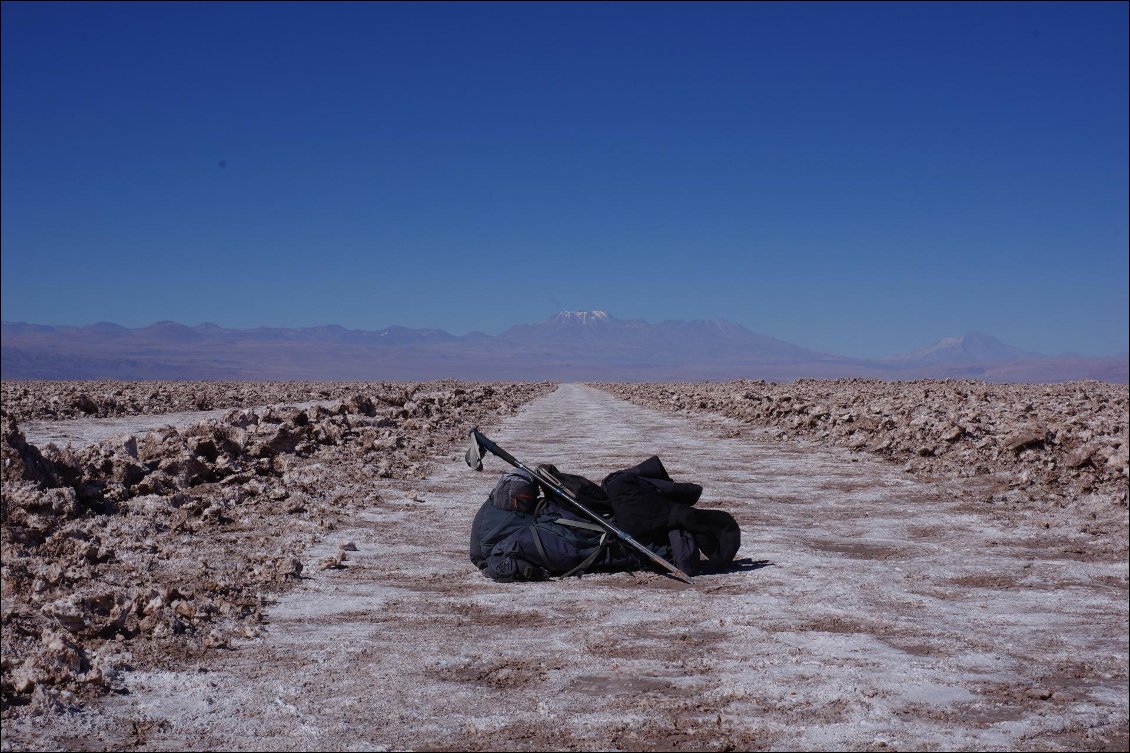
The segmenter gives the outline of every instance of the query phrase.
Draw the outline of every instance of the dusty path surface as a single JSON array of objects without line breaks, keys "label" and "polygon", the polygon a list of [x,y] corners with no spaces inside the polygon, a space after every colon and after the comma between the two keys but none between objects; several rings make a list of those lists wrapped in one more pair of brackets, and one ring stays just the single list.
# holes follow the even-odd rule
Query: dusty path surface
[{"label": "dusty path surface", "polygon": [[495,458],[477,475],[452,454],[431,479],[374,502],[352,529],[335,531],[310,557],[330,555],[347,540],[357,544],[342,570],[315,571],[269,610],[269,631],[175,672],[127,673],[128,695],[112,696],[88,712],[5,725],[5,748],[302,750],[471,749],[914,749],[919,750],[1124,749],[1127,738],[1127,563],[1091,562],[1073,554],[1088,545],[1082,535],[988,519],[953,502],[944,488],[924,486],[888,464],[838,451],[745,438],[723,440],[711,425],[642,408],[589,388],[567,384],[504,422],[491,437],[526,462],[547,462],[594,479],[658,453],[674,477],[706,486],[700,506],[728,509],[743,527],[742,563],[727,573],[700,577],[693,588],[656,574],[613,574],[534,584],[495,584],[477,573],[466,557],[470,520],[505,466]]}]

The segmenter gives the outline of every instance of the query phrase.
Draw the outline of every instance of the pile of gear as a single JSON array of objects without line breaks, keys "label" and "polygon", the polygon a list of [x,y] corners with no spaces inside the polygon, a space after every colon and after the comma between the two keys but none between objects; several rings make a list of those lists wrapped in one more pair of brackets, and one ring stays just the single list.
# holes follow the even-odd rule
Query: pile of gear
[{"label": "pile of gear", "polygon": [[[654,456],[638,465],[609,474],[599,485],[581,476],[563,473],[551,465],[539,465],[534,473],[519,463],[497,483],[471,524],[470,559],[485,575],[499,581],[525,581],[572,576],[590,572],[632,571],[657,563],[684,580],[705,571],[722,569],[731,564],[740,546],[740,529],[733,516],[723,511],[694,508],[704,490],[698,484],[673,482],[659,458]],[[489,442],[484,446],[494,451],[496,446]]]}]

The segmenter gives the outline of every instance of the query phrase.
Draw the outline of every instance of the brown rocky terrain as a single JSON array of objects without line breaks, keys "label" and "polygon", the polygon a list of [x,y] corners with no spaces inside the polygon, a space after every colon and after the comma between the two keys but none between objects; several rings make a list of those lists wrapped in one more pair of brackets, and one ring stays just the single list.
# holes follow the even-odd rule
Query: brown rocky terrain
[{"label": "brown rocky terrain", "polygon": [[[2,522],[2,706],[4,716],[76,707],[93,696],[116,692],[121,671],[175,665],[191,657],[224,649],[233,638],[257,636],[265,603],[297,582],[304,571],[341,567],[355,544],[342,540],[336,553],[313,562],[303,551],[312,540],[322,540],[360,508],[380,507],[382,487],[396,480],[410,483],[427,475],[429,458],[464,440],[469,425],[490,425],[530,399],[552,390],[552,384],[459,383],[450,380],[430,383],[4,383],[1,448],[3,469]],[[159,413],[185,408],[233,407],[222,419],[74,447],[38,446],[27,443],[16,418]],[[309,408],[287,407],[288,401],[341,399]]]},{"label": "brown rocky terrain", "polygon": [[[372,382],[260,381],[226,382],[218,381],[133,381],[94,380],[88,381],[6,381],[0,382],[3,410],[20,423],[31,420],[166,414],[176,412],[259,406],[289,402],[325,401],[346,398],[371,388]],[[395,383],[384,382],[386,389],[409,389],[414,383],[409,382]]]},{"label": "brown rocky terrain", "polygon": [[[715,414],[737,421],[735,432],[743,425],[768,428],[776,439],[787,442],[803,439],[872,454],[902,465],[907,472],[939,479],[961,477],[984,483],[962,485],[956,492],[981,505],[994,505],[1034,514],[1066,508],[1077,508],[1079,528],[1094,535],[1095,545],[1107,555],[1125,558],[1128,487],[1128,386],[1091,381],[1050,384],[994,384],[969,380],[932,380],[897,382],[857,379],[803,380],[787,383],[741,380],[727,382],[644,384],[604,383],[592,385],[638,404],[666,411]],[[1122,530],[1123,536],[1103,536]]]},{"label": "brown rocky terrain", "polygon": [[[27,596],[4,628],[5,653],[25,657],[9,670],[17,682],[44,681],[5,712],[0,750],[1127,750],[1127,590],[1125,509],[1097,491],[1064,500],[985,504],[986,497],[1033,490],[1007,487],[1008,467],[992,464],[987,475],[907,473],[885,455],[850,450],[808,434],[783,442],[778,432],[712,413],[658,411],[582,385],[566,384],[499,418],[486,434],[526,463],[547,461],[595,480],[657,454],[674,478],[703,484],[702,508],[728,510],[743,529],[739,558],[725,571],[697,575],[693,586],[647,570],[521,583],[492,582],[467,559],[470,521],[508,465],[491,456],[480,474],[468,469],[459,448],[437,442],[411,479],[381,478],[360,437],[270,457],[270,474],[232,483],[247,491],[236,501],[209,494],[198,503],[171,495],[128,497],[123,513],[64,520],[43,548],[95,546],[66,556],[64,578],[96,569],[96,578],[53,591],[51,571],[20,579],[22,593],[46,588],[38,602]],[[381,416],[310,406],[306,418],[326,430],[344,417],[360,436]],[[70,447],[86,447],[124,419],[71,420]],[[167,414],[179,437],[192,436],[193,415]],[[94,584],[129,600],[121,607],[100,595]],[[272,425],[253,433],[273,442],[284,432]],[[220,480],[179,491],[192,498]],[[24,515],[39,520],[52,497]],[[74,679],[51,686],[48,671]],[[157,593],[128,590],[153,583]],[[305,430],[288,418],[287,433]],[[90,518],[102,527],[73,527]],[[405,431],[406,446],[421,435]]]}]

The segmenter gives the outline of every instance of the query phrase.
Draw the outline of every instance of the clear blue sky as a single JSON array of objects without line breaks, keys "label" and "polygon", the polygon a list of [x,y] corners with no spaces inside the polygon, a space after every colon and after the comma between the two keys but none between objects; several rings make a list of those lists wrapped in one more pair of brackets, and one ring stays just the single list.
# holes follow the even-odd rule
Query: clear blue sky
[{"label": "clear blue sky", "polygon": [[162,319],[230,326],[439,327],[458,334],[541,320],[561,309],[604,309],[621,318],[724,318],[803,346],[868,357],[912,350],[943,336],[977,329],[1029,350],[1102,355],[1125,351],[1128,331],[1128,15],[1126,3],[880,4],[227,4],[4,3],[2,7],[2,319],[83,325],[104,320],[137,327]]}]

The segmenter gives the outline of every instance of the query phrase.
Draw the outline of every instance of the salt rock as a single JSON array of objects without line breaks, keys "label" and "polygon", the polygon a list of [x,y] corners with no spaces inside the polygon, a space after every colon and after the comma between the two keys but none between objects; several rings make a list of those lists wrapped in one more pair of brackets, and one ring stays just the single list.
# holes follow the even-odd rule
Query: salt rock
[{"label": "salt rock", "polygon": [[1048,439],[1048,433],[1046,428],[1039,426],[1030,426],[1022,429],[1014,433],[1008,437],[1005,442],[1005,448],[1010,451],[1017,454],[1024,450],[1033,448],[1044,445]]},{"label": "salt rock", "polygon": [[302,563],[298,560],[294,558],[285,558],[280,560],[276,567],[276,571],[284,577],[300,577],[303,567]]}]

